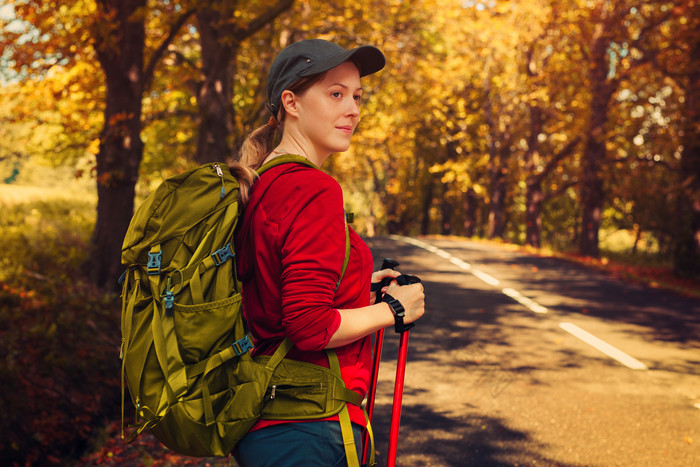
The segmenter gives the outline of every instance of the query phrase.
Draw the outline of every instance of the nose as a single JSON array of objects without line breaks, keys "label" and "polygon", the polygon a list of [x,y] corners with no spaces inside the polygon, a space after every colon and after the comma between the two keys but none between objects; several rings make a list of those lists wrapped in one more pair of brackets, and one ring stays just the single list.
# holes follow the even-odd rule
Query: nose
[{"label": "nose", "polygon": [[358,101],[353,97],[351,96],[349,99],[349,104],[348,102],[346,113],[347,111],[347,116],[356,117],[358,117],[360,112],[360,105]]}]

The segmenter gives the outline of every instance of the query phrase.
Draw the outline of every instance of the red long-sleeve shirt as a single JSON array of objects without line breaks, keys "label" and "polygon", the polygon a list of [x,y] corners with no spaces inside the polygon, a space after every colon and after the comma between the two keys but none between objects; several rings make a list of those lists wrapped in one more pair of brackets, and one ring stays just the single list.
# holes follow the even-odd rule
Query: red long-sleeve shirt
[{"label": "red long-sleeve shirt", "polygon": [[[318,169],[289,162],[265,171],[253,187],[244,224],[236,239],[239,276],[243,278],[243,308],[255,345],[254,355],[271,355],[286,335],[295,345],[286,357],[328,367],[327,358],[323,350],[340,324],[339,310],[369,306],[369,290],[373,266],[371,252],[359,236],[350,228],[351,251],[348,266],[337,289],[346,249],[345,218],[341,188],[333,178]],[[365,396],[368,386],[371,368],[370,337],[365,338],[336,349],[343,379],[347,387]],[[365,426],[365,418],[361,409],[348,403],[352,422]],[[254,430],[276,423],[262,419],[254,426]]]}]

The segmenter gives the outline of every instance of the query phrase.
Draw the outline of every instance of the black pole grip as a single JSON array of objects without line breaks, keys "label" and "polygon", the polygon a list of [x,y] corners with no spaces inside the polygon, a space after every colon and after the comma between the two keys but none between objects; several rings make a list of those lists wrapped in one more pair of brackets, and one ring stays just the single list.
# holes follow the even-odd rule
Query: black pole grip
[{"label": "black pole grip", "polygon": [[[382,300],[382,296],[381,289],[387,286],[392,282],[392,278],[385,278],[379,283],[378,287],[375,303],[380,303]],[[384,258],[380,270],[389,269],[393,270],[401,264],[392,259]]]},{"label": "black pole grip", "polygon": [[387,269],[392,269],[392,270],[399,266],[400,263],[392,259],[386,258],[384,258],[380,270]]}]

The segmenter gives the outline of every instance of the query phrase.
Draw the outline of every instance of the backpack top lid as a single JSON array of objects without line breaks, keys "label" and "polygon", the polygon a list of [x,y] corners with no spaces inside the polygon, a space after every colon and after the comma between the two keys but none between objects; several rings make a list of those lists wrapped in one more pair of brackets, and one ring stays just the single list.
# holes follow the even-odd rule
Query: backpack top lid
[{"label": "backpack top lid", "polygon": [[211,163],[182,173],[167,179],[157,187],[137,209],[130,223],[122,245],[122,265],[146,263],[148,250],[153,246],[182,235],[191,227],[218,210],[238,201],[238,182],[230,173],[228,166],[223,163]]}]

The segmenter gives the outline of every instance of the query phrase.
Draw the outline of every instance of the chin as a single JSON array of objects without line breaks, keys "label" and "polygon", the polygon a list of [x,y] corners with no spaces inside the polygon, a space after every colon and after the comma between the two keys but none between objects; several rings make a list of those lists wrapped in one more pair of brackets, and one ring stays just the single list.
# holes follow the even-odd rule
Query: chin
[{"label": "chin", "polygon": [[339,145],[335,147],[333,152],[337,152],[340,153],[345,152],[349,149],[350,145],[350,144],[349,140],[347,143]]}]

